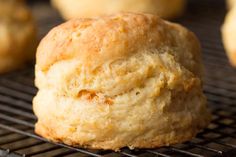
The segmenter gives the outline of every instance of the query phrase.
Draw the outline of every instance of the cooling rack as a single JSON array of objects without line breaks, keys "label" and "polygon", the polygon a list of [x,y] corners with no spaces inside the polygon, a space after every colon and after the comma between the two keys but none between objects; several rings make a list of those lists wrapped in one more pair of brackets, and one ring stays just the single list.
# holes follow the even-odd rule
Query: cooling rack
[{"label": "cooling rack", "polygon": [[[32,99],[37,91],[33,84],[34,77],[32,65],[20,71],[7,74],[0,76],[0,156],[7,156],[11,157],[24,156],[33,156],[38,157],[43,156],[64,156],[68,157],[87,156],[92,156],[96,157],[100,156],[113,157],[113,156],[142,157],[156,156],[163,157],[216,157],[220,156],[227,157],[232,157],[236,156],[236,70],[230,66],[227,59],[221,42],[220,29],[222,23],[226,12],[225,5],[223,0],[191,0],[186,13],[181,19],[176,20],[197,34],[202,44],[203,52],[203,58],[206,68],[204,91],[208,99],[208,103],[213,114],[213,119],[209,127],[204,130],[200,133],[192,140],[181,144],[155,149],[130,150],[125,148],[118,152],[98,150],[92,150],[76,148],[61,144],[50,143],[45,139],[34,134],[34,125],[36,118],[32,112]],[[42,1],[32,2],[31,0],[30,4],[37,18],[39,29],[39,33],[40,37],[44,36],[47,31],[54,26],[62,22],[58,14],[50,8],[47,1]]]}]

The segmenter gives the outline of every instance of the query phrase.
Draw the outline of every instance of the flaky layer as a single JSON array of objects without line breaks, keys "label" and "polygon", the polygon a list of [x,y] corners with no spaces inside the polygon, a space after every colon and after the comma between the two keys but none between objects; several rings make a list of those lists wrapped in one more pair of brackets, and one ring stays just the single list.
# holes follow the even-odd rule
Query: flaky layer
[{"label": "flaky layer", "polygon": [[209,114],[206,108],[206,100],[202,93],[201,88],[197,82],[192,85],[191,91],[186,91],[183,86],[172,89],[160,85],[162,81],[161,78],[151,78],[146,81],[143,87],[137,88],[117,96],[110,97],[99,94],[86,92],[77,97],[69,97],[57,92],[52,89],[41,89],[34,99],[34,111],[38,118],[36,126],[36,132],[41,135],[51,140],[58,142],[63,142],[70,145],[83,147],[118,150],[123,147],[127,146],[131,148],[151,148],[160,146],[164,146],[189,140],[194,136],[209,123]]},{"label": "flaky layer", "polygon": [[59,142],[63,142],[70,145],[94,148],[109,149],[118,150],[123,147],[127,146],[131,148],[150,148],[160,146],[164,146],[185,141],[190,139],[209,123],[209,114],[206,108],[206,101],[202,91],[201,82],[199,78],[191,72],[179,64],[170,51],[158,52],[146,52],[141,54],[137,54],[128,58],[111,63],[107,63],[90,73],[82,70],[87,68],[82,65],[76,60],[63,61],[53,65],[46,75],[43,72],[36,69],[36,82],[40,90],[34,100],[34,111],[39,120],[36,125],[36,132],[41,135],[51,140]]},{"label": "flaky layer", "polygon": [[186,91],[191,90],[192,84],[198,82],[200,85],[200,80],[197,75],[185,68],[178,62],[178,58],[173,55],[173,50],[167,48],[160,50],[155,50],[148,52],[141,52],[127,58],[121,58],[110,62],[106,62],[101,66],[96,67],[94,70],[87,70],[87,67],[77,59],[73,59],[68,61],[62,61],[55,64],[46,72],[42,71],[36,64],[36,84],[39,89],[50,89],[54,90],[61,95],[75,98],[86,92],[92,92],[104,94],[106,96],[111,97],[125,93],[138,87],[141,88],[146,83],[147,79],[153,79],[154,81],[155,90],[150,89],[148,92],[159,92],[161,88],[175,88],[182,86]]},{"label": "flaky layer", "polygon": [[146,13],[150,13],[158,15],[164,18],[173,18],[178,16],[182,14],[184,10],[186,1],[184,0],[121,0],[117,1],[103,0],[97,0],[95,4],[93,0],[52,0],[52,4],[57,8],[65,19],[82,18],[94,17],[104,15],[111,14],[123,11],[133,12]]}]

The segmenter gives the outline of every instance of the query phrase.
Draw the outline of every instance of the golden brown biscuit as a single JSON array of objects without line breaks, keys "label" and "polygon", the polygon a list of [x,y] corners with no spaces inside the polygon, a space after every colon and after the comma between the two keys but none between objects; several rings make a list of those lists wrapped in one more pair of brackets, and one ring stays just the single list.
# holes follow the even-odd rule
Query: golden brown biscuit
[{"label": "golden brown biscuit", "polygon": [[229,59],[231,64],[236,67],[236,6],[232,8],[226,16],[225,21],[222,28],[222,32],[223,42]]},{"label": "golden brown biscuit", "polygon": [[84,17],[94,17],[109,14],[115,13],[123,11],[135,12],[148,13],[156,14],[164,18],[173,18],[179,16],[183,13],[185,6],[186,0],[115,0],[117,1],[109,0],[96,0],[96,2],[93,1],[95,0],[52,0],[52,4],[57,8],[65,19],[79,18]]},{"label": "golden brown biscuit", "polygon": [[40,89],[33,101],[33,108],[38,120],[35,131],[40,135],[55,142],[63,142],[70,145],[94,148],[118,150],[123,147],[127,146],[131,148],[150,148],[164,146],[189,140],[209,124],[209,113],[206,108],[206,99],[202,92],[201,77],[202,68],[201,55],[199,43],[194,34],[179,25],[164,21],[157,17],[149,14],[122,13],[111,16],[91,19],[75,19],[65,23],[53,29],[49,33],[41,42],[38,48],[35,72],[36,76],[35,84]]},{"label": "golden brown biscuit", "polygon": [[30,12],[23,2],[18,0],[0,0],[0,56],[0,73],[2,73],[17,69],[18,68],[25,64],[25,62],[33,58],[35,52],[34,52],[36,45],[36,35],[35,26]]}]

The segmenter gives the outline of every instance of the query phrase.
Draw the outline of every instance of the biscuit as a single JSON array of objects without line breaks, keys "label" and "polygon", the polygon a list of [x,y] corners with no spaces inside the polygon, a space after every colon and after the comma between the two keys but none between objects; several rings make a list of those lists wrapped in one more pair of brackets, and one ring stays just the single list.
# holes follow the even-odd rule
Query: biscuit
[{"label": "biscuit", "polygon": [[172,18],[180,16],[183,12],[185,7],[186,1],[187,0],[119,0],[115,1],[105,0],[96,0],[95,4],[93,0],[52,0],[52,3],[55,8],[57,8],[65,19],[80,18],[84,18],[93,17],[121,12],[123,11],[128,12],[150,13],[158,15],[164,18]]},{"label": "biscuit", "polygon": [[123,147],[136,148],[153,148],[183,142],[191,139],[202,129],[207,126],[210,120],[210,115],[206,106],[206,99],[203,93],[201,79],[203,66],[202,66],[200,45],[194,34],[178,24],[167,22],[153,15],[133,13],[120,13],[114,15],[91,19],[74,19],[52,29],[41,42],[37,50],[35,72],[36,76],[35,83],[39,90],[33,101],[33,109],[38,119],[35,130],[37,134],[55,142],[62,142],[74,146],[89,148],[118,150]]},{"label": "biscuit", "polygon": [[227,5],[228,9],[230,9],[236,4],[236,0],[227,0]]},{"label": "biscuit", "polygon": [[222,29],[222,33],[223,41],[226,52],[231,64],[236,67],[236,34],[236,7],[233,7],[226,16]]},{"label": "biscuit", "polygon": [[4,73],[13,70],[17,69],[25,64],[29,60],[31,60],[34,56],[34,51],[36,47],[36,35],[35,26],[33,21],[32,16],[29,10],[22,1],[16,0],[0,0],[0,21],[1,19],[0,26],[0,73]]}]

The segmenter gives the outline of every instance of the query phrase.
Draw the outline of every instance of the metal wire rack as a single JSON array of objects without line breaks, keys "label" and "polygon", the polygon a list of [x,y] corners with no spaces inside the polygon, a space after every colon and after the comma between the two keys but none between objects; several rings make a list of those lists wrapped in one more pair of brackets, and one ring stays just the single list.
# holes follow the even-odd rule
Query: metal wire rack
[{"label": "metal wire rack", "polygon": [[[12,157],[23,156],[33,156],[37,157],[44,156],[64,156],[68,157],[79,156],[92,156],[96,157],[101,156],[111,157],[115,156],[142,157],[156,156],[165,157],[204,157],[216,157],[220,156],[225,157],[232,157],[236,156],[236,70],[231,68],[225,55],[220,36],[220,28],[223,21],[226,10],[224,8],[224,2],[219,0],[192,0],[189,4],[188,10],[184,17],[177,21],[195,32],[202,42],[204,62],[206,66],[206,73],[204,91],[207,96],[209,105],[213,113],[213,119],[209,127],[200,133],[191,141],[181,144],[155,149],[129,150],[125,148],[118,152],[98,150],[92,150],[75,148],[62,144],[51,143],[45,139],[34,134],[34,125],[36,118],[32,112],[31,100],[37,91],[33,84],[34,75],[32,66],[23,70],[0,76],[0,156],[8,156]],[[53,26],[61,22],[59,16],[50,8],[47,1],[43,1],[31,4],[38,21],[40,27],[39,31],[41,37]]]}]

